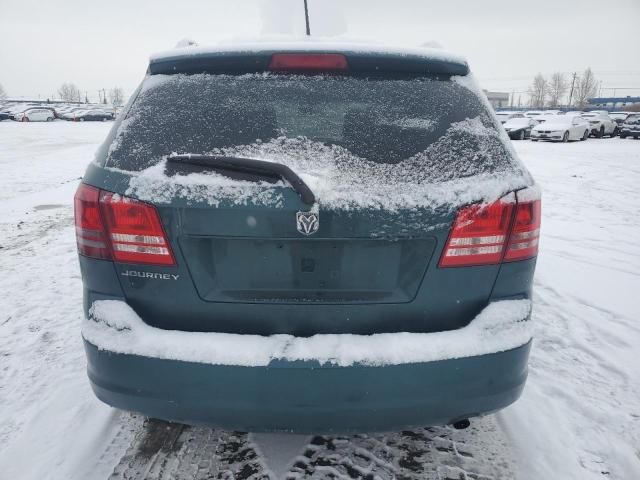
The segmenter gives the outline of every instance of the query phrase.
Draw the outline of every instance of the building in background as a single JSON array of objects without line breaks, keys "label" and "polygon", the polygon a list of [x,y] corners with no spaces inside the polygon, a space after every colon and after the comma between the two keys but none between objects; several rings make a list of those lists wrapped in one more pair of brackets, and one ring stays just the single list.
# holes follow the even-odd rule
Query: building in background
[{"label": "building in background", "polygon": [[640,102],[640,97],[636,96],[636,97],[627,96],[625,97],[598,97],[589,99],[589,107],[604,107],[608,109],[612,109],[621,108],[633,105]]},{"label": "building in background", "polygon": [[510,93],[506,92],[492,92],[485,90],[484,91],[490,103],[493,107],[495,109],[508,107],[509,103]]}]

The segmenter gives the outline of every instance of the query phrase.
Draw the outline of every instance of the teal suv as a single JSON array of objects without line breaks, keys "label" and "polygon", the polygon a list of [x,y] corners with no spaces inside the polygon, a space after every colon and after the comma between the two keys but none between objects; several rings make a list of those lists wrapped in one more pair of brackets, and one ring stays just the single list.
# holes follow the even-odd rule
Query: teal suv
[{"label": "teal suv", "polygon": [[82,328],[91,385],[98,398],[109,405],[160,419],[249,431],[360,432],[462,422],[471,417],[496,411],[517,400],[525,384],[531,339],[530,300],[540,227],[540,191],[520,161],[463,59],[435,49],[404,50],[369,46],[309,42],[241,45],[221,48],[188,47],[153,56],[144,78],[88,168],[75,196],[75,221],[86,316]]}]

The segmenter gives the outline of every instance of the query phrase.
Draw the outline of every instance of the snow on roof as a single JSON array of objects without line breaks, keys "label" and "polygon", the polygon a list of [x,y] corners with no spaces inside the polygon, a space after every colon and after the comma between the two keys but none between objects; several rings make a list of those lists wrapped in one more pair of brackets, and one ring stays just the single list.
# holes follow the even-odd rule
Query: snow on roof
[{"label": "snow on roof", "polygon": [[305,37],[271,36],[257,39],[242,39],[224,40],[209,46],[190,46],[180,45],[181,48],[177,48],[152,54],[150,58],[151,63],[193,56],[205,56],[220,53],[269,52],[277,51],[296,52],[329,52],[336,53],[345,52],[368,54],[407,56],[452,63],[467,66],[467,60],[462,56],[448,52],[440,48],[433,48],[433,41],[427,46],[408,46],[390,45],[369,40],[348,39],[332,37]]},{"label": "snow on roof", "polygon": [[188,38],[183,38],[176,44],[175,48],[181,48],[197,46],[199,44],[192,39]]}]

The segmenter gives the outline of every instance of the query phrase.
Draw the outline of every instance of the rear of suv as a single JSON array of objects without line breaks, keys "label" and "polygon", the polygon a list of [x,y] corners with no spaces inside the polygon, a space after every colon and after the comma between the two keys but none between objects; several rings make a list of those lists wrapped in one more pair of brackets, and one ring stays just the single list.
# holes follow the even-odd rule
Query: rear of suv
[{"label": "rear of suv", "polygon": [[445,424],[498,410],[517,400],[524,386],[531,340],[530,299],[540,225],[540,194],[460,58],[424,48],[416,51],[312,43],[212,48],[191,47],[152,57],[147,74],[87,170],[75,198],[76,226],[86,317],[82,329],[92,390],[106,404],[163,419],[251,431],[335,432],[379,431],[415,425]]},{"label": "rear of suv", "polygon": [[632,113],[628,115],[623,124],[620,133],[620,138],[632,137],[636,139],[640,137],[640,114]]}]

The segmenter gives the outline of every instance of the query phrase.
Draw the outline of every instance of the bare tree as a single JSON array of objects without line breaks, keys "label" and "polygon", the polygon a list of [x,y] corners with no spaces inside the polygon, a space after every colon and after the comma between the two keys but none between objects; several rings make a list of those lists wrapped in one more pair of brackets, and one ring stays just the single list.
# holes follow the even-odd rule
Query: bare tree
[{"label": "bare tree", "polygon": [[544,77],[540,73],[534,77],[533,83],[529,89],[530,103],[533,108],[540,108],[544,106],[548,88],[548,83]]},{"label": "bare tree", "polygon": [[120,87],[113,87],[109,92],[109,97],[110,101],[113,106],[121,106],[124,102],[124,92],[122,88]]},{"label": "bare tree", "polygon": [[70,102],[81,102],[81,93],[79,89],[75,84],[71,83],[63,83],[58,90],[58,94],[63,101]]},{"label": "bare tree", "polygon": [[564,74],[557,72],[552,74],[550,81],[548,83],[548,94],[549,106],[554,107],[561,105],[562,99],[565,95],[568,88],[568,84]]},{"label": "bare tree", "polygon": [[0,85],[0,100],[6,98],[6,92],[3,87],[1,83]]},{"label": "bare tree", "polygon": [[581,108],[587,105],[589,99],[595,97],[597,90],[598,83],[592,71],[589,66],[583,73],[578,83],[575,97],[576,105]]}]

